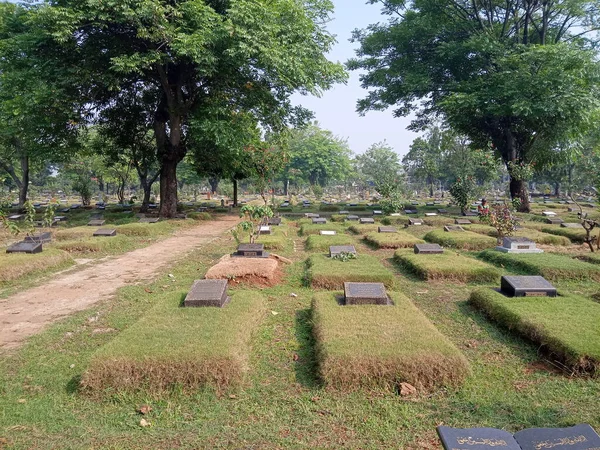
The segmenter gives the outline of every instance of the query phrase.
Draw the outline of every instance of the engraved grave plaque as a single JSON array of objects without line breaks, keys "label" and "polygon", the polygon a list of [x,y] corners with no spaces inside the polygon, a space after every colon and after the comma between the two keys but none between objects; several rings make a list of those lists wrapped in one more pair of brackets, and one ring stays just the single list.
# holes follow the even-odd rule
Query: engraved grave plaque
[{"label": "engraved grave plaque", "polygon": [[418,226],[423,225],[423,223],[421,219],[409,219],[408,222],[409,225],[412,226]]},{"label": "engraved grave plaque", "polygon": [[92,219],[94,220],[90,220],[87,225],[90,226],[102,226],[105,224],[105,220],[101,219]]},{"label": "engraved grave plaque", "polygon": [[112,237],[117,235],[117,230],[115,229],[102,228],[97,230],[93,233],[93,236],[98,237]]},{"label": "engraved grave plaque", "polygon": [[348,215],[349,213],[349,211],[345,210],[339,211],[339,214],[342,215]]},{"label": "engraved grave plaque", "polygon": [[233,256],[246,257],[258,257],[263,258],[268,257],[268,253],[264,252],[264,244],[260,244],[254,243],[256,244],[240,244],[238,247],[237,252],[233,254]]},{"label": "engraved grave plaque", "polygon": [[196,280],[192,286],[184,301],[184,307],[223,307],[230,301],[230,297],[227,294],[227,280]]},{"label": "engraved grave plaque", "polygon": [[438,435],[445,450],[488,450],[492,449],[513,450],[521,450],[521,448],[512,435],[505,431],[493,428],[472,428],[468,429],[452,428],[440,425],[437,429]]},{"label": "engraved grave plaque", "polygon": [[359,221],[359,223],[364,224],[374,224],[375,222],[373,218],[360,218]]},{"label": "engraved grave plaque", "polygon": [[496,247],[496,250],[501,251],[505,253],[543,253],[543,250],[536,248],[536,244],[531,240],[525,237],[504,237],[502,246]]},{"label": "engraved grave plaque", "polygon": [[465,230],[459,225],[447,225],[445,226],[444,227],[444,231],[449,232],[464,232]]},{"label": "engraved grave plaque", "polygon": [[458,225],[469,225],[473,223],[468,219],[455,219],[455,224]]},{"label": "engraved grave plaque", "polygon": [[267,224],[269,225],[276,226],[280,226],[282,222],[282,221],[281,217],[272,217],[268,219]]},{"label": "engraved grave plaque", "polygon": [[313,224],[326,224],[327,222],[328,221],[324,218],[313,218],[312,221]]},{"label": "engraved grave plaque", "polygon": [[330,257],[341,254],[342,253],[348,253],[357,254],[355,247],[352,245],[341,245],[339,246],[331,246],[329,247],[330,251]]},{"label": "engraved grave plaque", "polygon": [[448,211],[445,209],[438,209],[438,213],[441,214],[448,214]]},{"label": "engraved grave plaque", "polygon": [[371,283],[349,282],[345,282],[344,285],[345,305],[364,305],[368,304],[375,305],[389,305],[390,301],[387,295],[385,287],[383,283]]},{"label": "engraved grave plaque", "polygon": [[417,254],[442,254],[444,250],[443,249],[439,244],[415,244],[414,247],[414,253]]},{"label": "engraved grave plaque", "polygon": [[359,217],[356,215],[348,215],[346,218],[346,220],[357,221],[359,220]]},{"label": "engraved grave plaque", "polygon": [[336,235],[336,231],[328,230],[320,230],[319,234],[322,235],[330,236],[332,235]]},{"label": "engraved grave plaque", "polygon": [[304,214],[305,218],[319,218],[320,216],[319,214],[311,213],[306,213]]},{"label": "engraved grave plaque", "polygon": [[397,231],[398,230],[394,227],[386,226],[381,226],[379,227],[378,228],[378,232],[381,233],[396,233]]},{"label": "engraved grave plaque", "polygon": [[36,242],[31,242],[21,241],[10,246],[6,249],[6,253],[21,253],[34,254],[42,252],[42,243]]},{"label": "engraved grave plaque", "polygon": [[548,217],[546,220],[547,223],[556,225],[557,224],[562,224],[563,222],[563,220],[561,218],[557,217]]},{"label": "engraved grave plaque", "polygon": [[556,288],[541,276],[502,276],[501,281],[501,292],[510,297],[544,296],[556,297],[557,293]]},{"label": "engraved grave plaque", "polygon": [[569,223],[563,222],[562,224],[561,222],[561,227],[568,228],[579,229],[583,229],[583,226],[579,223]]},{"label": "engraved grave plaque", "polygon": [[542,450],[546,449],[563,450],[594,450],[600,448],[600,437],[589,424],[580,424],[575,426],[566,428],[535,428],[523,430],[514,434],[514,438],[520,446],[522,450]]}]

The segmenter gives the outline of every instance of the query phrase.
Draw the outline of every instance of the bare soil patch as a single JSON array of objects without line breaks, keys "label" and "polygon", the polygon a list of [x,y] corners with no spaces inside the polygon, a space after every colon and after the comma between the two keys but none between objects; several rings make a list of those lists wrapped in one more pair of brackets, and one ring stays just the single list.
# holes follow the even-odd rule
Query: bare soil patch
[{"label": "bare soil patch", "polygon": [[210,279],[228,279],[230,285],[235,285],[240,283],[257,286],[273,286],[280,282],[283,274],[279,267],[279,262],[273,258],[254,258],[232,257],[227,255],[207,271],[205,278]]}]

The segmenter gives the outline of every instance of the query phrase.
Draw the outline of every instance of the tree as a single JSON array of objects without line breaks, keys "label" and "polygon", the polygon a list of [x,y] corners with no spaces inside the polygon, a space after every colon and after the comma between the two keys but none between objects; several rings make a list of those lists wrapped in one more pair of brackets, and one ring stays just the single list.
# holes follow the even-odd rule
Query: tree
[{"label": "tree", "polygon": [[48,3],[40,9],[39,18],[44,27],[57,41],[77,55],[88,76],[83,82],[92,97],[84,99],[100,108],[110,103],[118,91],[135,85],[160,92],[153,103],[147,105],[153,117],[153,128],[160,171],[161,216],[171,217],[177,213],[177,186],[176,167],[188,152],[190,122],[203,120],[206,113],[217,106],[230,111],[251,111],[265,129],[282,127],[302,111],[291,106],[289,96],[298,91],[318,94],[335,82],[345,80],[345,75],[341,66],[330,62],[324,56],[335,41],[324,27],[331,9],[331,2],[284,0],[238,0],[234,2],[215,0],[170,2],[165,0],[82,2],[75,0]]},{"label": "tree", "polygon": [[394,189],[400,183],[400,176],[402,168],[399,162],[399,156],[385,141],[371,145],[364,153],[355,157],[358,172],[367,180],[373,183],[377,192],[386,197],[391,189]]},{"label": "tree", "polygon": [[425,138],[416,138],[411,145],[409,151],[402,161],[407,171],[416,179],[425,183],[429,188],[429,195],[433,198],[434,192],[434,182],[439,178],[442,173],[442,168],[441,161],[443,151],[442,142],[442,132],[438,126],[434,126],[429,131]]},{"label": "tree", "polygon": [[402,117],[416,110],[419,115],[411,127],[418,130],[437,116],[444,116],[452,127],[468,136],[474,144],[480,148],[492,143],[506,165],[511,177],[510,191],[513,198],[520,198],[522,211],[529,211],[527,183],[513,174],[513,168],[523,164],[531,164],[535,153],[553,148],[558,140],[580,134],[590,123],[592,115],[598,104],[599,72],[592,46],[591,33],[598,29],[597,2],[588,0],[555,1],[508,0],[504,2],[492,2],[481,0],[418,0],[411,2],[383,0],[384,13],[391,16],[388,25],[372,25],[365,31],[355,31],[354,39],[360,43],[358,57],[348,63],[349,68],[367,70],[361,77],[362,83],[371,93],[357,105],[360,112],[396,106],[395,114]]}]

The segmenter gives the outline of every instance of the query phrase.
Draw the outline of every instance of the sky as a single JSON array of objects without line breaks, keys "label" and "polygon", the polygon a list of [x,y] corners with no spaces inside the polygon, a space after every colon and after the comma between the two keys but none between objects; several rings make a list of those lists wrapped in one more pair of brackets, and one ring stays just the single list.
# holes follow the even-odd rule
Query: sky
[{"label": "sky", "polygon": [[[410,123],[410,118],[394,118],[391,109],[381,112],[372,111],[361,117],[356,111],[356,101],[364,97],[367,91],[360,87],[359,72],[353,70],[346,85],[339,84],[327,91],[321,97],[294,95],[294,102],[312,110],[321,127],[332,131],[335,135],[347,139],[349,146],[354,153],[360,154],[373,144],[384,140],[401,156],[407,153],[412,142],[418,135],[405,129]],[[329,31],[336,36],[338,42],[328,56],[330,60],[343,63],[354,56],[358,44],[349,42],[353,29],[364,28],[372,23],[385,22],[388,18],[380,13],[380,6],[376,4],[365,4],[366,0],[333,0],[335,7],[333,19],[328,25]]]}]

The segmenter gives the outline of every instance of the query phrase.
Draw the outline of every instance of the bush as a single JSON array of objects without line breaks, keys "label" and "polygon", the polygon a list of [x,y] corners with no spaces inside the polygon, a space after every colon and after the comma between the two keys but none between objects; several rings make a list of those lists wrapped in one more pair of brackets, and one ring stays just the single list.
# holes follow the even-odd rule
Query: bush
[{"label": "bush", "polygon": [[[573,295],[554,297],[533,297],[509,298],[491,289],[478,289],[471,294],[469,302],[482,311],[493,320],[509,329],[513,330],[534,342],[554,359],[558,359],[573,371],[600,375],[600,305],[588,299]],[[576,326],[569,326],[565,324],[576,324]]]},{"label": "bush", "polygon": [[394,281],[394,277],[391,271],[381,264],[378,258],[371,255],[363,254],[358,255],[357,259],[346,261],[335,260],[327,256],[320,254],[316,254],[309,257],[307,261],[307,280],[311,287],[329,289],[343,289],[343,282],[379,282],[383,283],[388,287],[392,286]]},{"label": "bush", "polygon": [[470,231],[458,232],[446,232],[442,230],[434,230],[427,233],[424,238],[426,241],[440,244],[441,246],[467,250],[480,250],[496,246],[497,242],[495,238],[481,235]]},{"label": "bush", "polygon": [[326,386],[345,391],[360,389],[383,389],[397,393],[401,383],[406,382],[422,390],[432,390],[438,387],[459,385],[469,373],[468,362],[458,349],[402,294],[390,293],[395,306],[377,306],[373,305],[339,306],[336,300],[336,293],[318,293],[313,297],[312,306],[317,360],[319,367],[319,374]]}]

